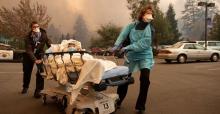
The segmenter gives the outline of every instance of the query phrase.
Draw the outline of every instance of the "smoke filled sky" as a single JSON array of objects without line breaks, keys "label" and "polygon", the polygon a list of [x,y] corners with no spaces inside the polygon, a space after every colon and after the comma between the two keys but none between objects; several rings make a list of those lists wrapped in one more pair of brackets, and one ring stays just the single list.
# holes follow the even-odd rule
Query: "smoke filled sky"
[{"label": "smoke filled sky", "polygon": [[[35,3],[37,1],[41,4],[47,6],[48,15],[52,17],[52,23],[57,27],[63,32],[65,33],[69,32],[72,33],[73,31],[73,27],[78,15],[84,16],[83,17],[90,31],[94,32],[101,24],[105,24],[110,22],[115,24],[118,25],[123,26],[130,22],[131,21],[129,13],[130,13],[128,9],[127,8],[127,0],[32,0],[32,3]],[[184,6],[185,0],[160,0],[160,4],[159,5],[162,11],[166,13],[169,3],[172,3],[176,12],[176,18],[180,18],[181,16],[181,11],[185,10],[184,9]],[[19,0],[0,0],[0,6],[8,7],[9,8],[13,6],[17,6]],[[220,0],[216,0],[219,4],[220,4]]]}]

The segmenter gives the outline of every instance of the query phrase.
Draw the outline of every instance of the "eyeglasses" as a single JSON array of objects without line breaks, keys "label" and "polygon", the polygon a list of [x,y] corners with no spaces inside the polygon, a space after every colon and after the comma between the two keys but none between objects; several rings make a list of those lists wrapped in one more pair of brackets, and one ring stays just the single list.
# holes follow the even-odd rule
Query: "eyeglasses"
[{"label": "eyeglasses", "polygon": [[32,26],[32,28],[38,28],[40,26]]}]

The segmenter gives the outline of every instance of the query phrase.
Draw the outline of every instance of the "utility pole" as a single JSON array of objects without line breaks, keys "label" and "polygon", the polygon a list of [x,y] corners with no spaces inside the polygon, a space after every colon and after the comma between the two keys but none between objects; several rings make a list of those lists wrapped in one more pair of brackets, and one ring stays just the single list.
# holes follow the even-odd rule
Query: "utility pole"
[{"label": "utility pole", "polygon": [[215,3],[201,2],[200,3],[199,1],[198,6],[205,6],[205,49],[207,49],[207,23],[208,11],[208,7],[214,7],[215,5]]}]

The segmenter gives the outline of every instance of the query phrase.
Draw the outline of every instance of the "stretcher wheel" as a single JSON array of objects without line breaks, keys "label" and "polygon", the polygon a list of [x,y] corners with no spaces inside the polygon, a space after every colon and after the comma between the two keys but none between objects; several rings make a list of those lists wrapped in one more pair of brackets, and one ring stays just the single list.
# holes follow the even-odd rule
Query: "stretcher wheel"
[{"label": "stretcher wheel", "polygon": [[92,110],[88,109],[84,109],[82,110],[76,110],[72,113],[75,114],[94,114]]},{"label": "stretcher wheel", "polygon": [[119,109],[119,105],[118,104],[119,99],[116,99],[115,102],[114,107],[115,105],[115,111],[110,114],[116,114],[114,113],[118,110],[116,109]]},{"label": "stretcher wheel", "polygon": [[57,100],[58,107],[61,112],[64,111],[65,111],[65,110],[67,106],[67,100],[66,96],[61,97],[63,98]]},{"label": "stretcher wheel", "polygon": [[47,103],[47,97],[45,93],[42,98],[43,104],[46,105]]},{"label": "stretcher wheel", "polygon": [[129,77],[129,84],[134,84],[135,81],[133,77]]},{"label": "stretcher wheel", "polygon": [[67,100],[66,96],[63,96],[61,103],[63,111],[64,109],[65,111],[65,109],[67,106]]}]

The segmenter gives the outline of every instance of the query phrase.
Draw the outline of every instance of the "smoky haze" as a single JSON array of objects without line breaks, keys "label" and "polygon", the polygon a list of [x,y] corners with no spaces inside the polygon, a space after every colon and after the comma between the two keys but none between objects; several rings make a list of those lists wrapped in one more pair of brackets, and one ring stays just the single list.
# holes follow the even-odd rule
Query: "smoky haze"
[{"label": "smoky haze", "polygon": [[[125,25],[131,21],[129,13],[130,13],[128,9],[127,8],[127,0],[32,0],[32,3],[38,2],[48,7],[47,8],[48,13],[52,18],[52,22],[51,22],[55,27],[59,28],[62,33],[72,33],[74,24],[77,18],[78,13],[79,14],[83,16],[84,20],[90,31],[95,32],[98,27],[102,24],[110,23],[111,22],[115,24],[120,26],[124,26]],[[177,9],[177,16],[182,15],[179,13],[183,8],[183,2],[185,1],[175,0],[160,0],[160,5],[161,9],[165,12],[167,9],[169,3],[173,3],[175,8]],[[0,0],[0,6],[10,7],[15,6],[17,6],[19,0]]]},{"label": "smoky haze", "polygon": [[[80,14],[82,15],[90,29],[93,31],[102,24],[113,22],[118,25],[123,25],[129,22],[129,11],[127,10],[126,3],[127,5],[126,0],[75,0],[32,0],[32,3],[38,2],[41,4],[45,5],[47,8],[48,13],[52,18],[52,22],[55,26],[60,28],[61,31],[65,33],[70,32],[72,32],[73,26],[77,18],[77,15]],[[19,0],[0,0],[0,6],[10,7],[15,6],[18,4]]]},{"label": "smoky haze", "polygon": [[[127,9],[127,0],[31,0],[33,4],[37,2],[44,5],[47,7],[48,14],[52,17],[52,20],[48,29],[51,28],[53,29],[49,31],[55,31],[51,33],[51,37],[62,33],[66,34],[67,33],[73,34],[76,30],[78,28],[74,25],[77,23],[78,16],[81,15],[81,17],[84,21],[83,25],[86,30],[81,32],[82,33],[89,32],[85,34],[94,34],[99,27],[104,24],[111,23],[115,24],[119,26],[123,26],[130,22],[131,21],[129,13],[131,12]],[[184,4],[186,0],[160,0],[160,4],[159,5],[162,11],[166,13],[169,3],[172,3],[176,12],[176,18],[180,18],[181,17],[181,13],[184,9]],[[20,0],[0,0],[0,6],[3,6],[9,8],[13,6],[17,6],[17,5]],[[216,0],[217,4],[218,6],[220,2],[220,0]],[[76,35],[79,36],[81,35]]]},{"label": "smoky haze", "polygon": [[[79,29],[82,31],[79,33],[86,34],[92,33],[94,34],[96,32],[97,28],[104,24],[111,23],[113,23],[117,25],[122,26],[130,22],[129,12],[126,7],[127,3],[126,0],[72,0],[32,0],[31,3],[36,3],[36,1],[40,4],[45,5],[47,8],[48,15],[52,17],[52,20],[48,28],[49,36],[57,37],[58,35],[70,33],[71,34],[76,33],[77,29]],[[0,0],[0,6],[3,6],[7,8],[16,7],[19,1],[20,0]],[[84,21],[82,22],[81,23],[83,27],[80,27],[79,20],[79,14]],[[78,34],[75,36],[80,37],[85,37],[85,36]],[[81,29],[82,28],[88,28],[85,30]],[[90,38],[93,37],[91,36],[86,35]]]}]

